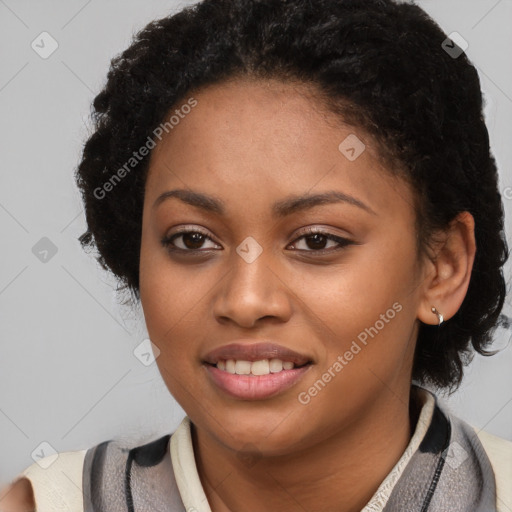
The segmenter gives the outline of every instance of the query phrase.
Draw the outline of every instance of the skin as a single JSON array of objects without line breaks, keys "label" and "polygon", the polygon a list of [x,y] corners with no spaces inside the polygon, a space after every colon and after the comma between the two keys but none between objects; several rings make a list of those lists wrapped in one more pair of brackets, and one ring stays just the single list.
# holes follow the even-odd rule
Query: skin
[{"label": "skin", "polygon": [[[430,308],[434,305],[448,321],[459,308],[467,291],[475,252],[473,217],[463,212],[439,238],[428,257],[417,254],[413,194],[406,182],[393,178],[381,163],[375,143],[359,128],[346,126],[325,110],[311,88],[299,84],[238,79],[193,92],[198,104],[167,134],[152,152],[145,192],[140,267],[141,301],[150,338],[161,352],[156,361],[165,383],[193,423],[192,436],[199,475],[213,512],[273,510],[360,511],[401,456],[410,439],[417,419],[410,409],[411,370],[419,323],[438,324]],[[213,384],[201,359],[208,351],[242,338],[248,343],[270,340],[309,356],[313,363],[298,383],[279,395],[261,400],[244,400],[228,396]],[[397,302],[402,308],[306,405],[297,400],[347,351],[360,333],[372,326]],[[343,202],[318,205],[278,219],[272,215],[272,204],[292,196],[333,190],[352,196],[370,209]],[[211,195],[224,203],[224,215],[206,211],[173,197],[154,205],[161,193],[180,188]],[[180,227],[207,233],[204,239],[180,237],[173,242],[185,251],[199,250],[200,257],[170,251],[160,242]],[[365,151],[354,161],[349,161],[337,148],[352,133],[367,145]],[[262,253],[249,264],[235,250],[250,235],[262,247]],[[300,232],[307,225],[353,242],[345,247],[321,237],[316,241]],[[26,500],[31,487],[25,484],[22,494]]]},{"label": "skin", "polygon": [[35,512],[35,502],[32,488],[30,482],[27,478],[20,478],[10,486],[2,491],[0,494],[0,510],[3,512]]},{"label": "skin", "polygon": [[[375,143],[361,129],[345,126],[322,108],[314,93],[304,85],[267,81],[238,80],[212,86],[193,94],[198,104],[158,145],[152,153],[145,194],[140,265],[141,300],[150,337],[160,351],[157,362],[165,384],[190,417],[198,472],[213,511],[262,510],[360,511],[405,450],[415,425],[409,414],[411,370],[419,323],[437,324],[432,304],[448,319],[458,310],[467,290],[475,249],[472,216],[464,212],[435,248],[436,258],[421,257],[417,254],[412,190],[381,166]],[[311,357],[313,364],[299,382],[278,396],[256,401],[232,398],[212,384],[201,358],[210,350],[242,338],[250,343],[269,339]],[[396,302],[403,308],[306,406],[298,401],[298,393],[308,390],[366,328],[373,325]],[[372,212],[345,202],[320,205],[280,218],[272,217],[272,204],[294,195],[313,194],[333,190],[342,192],[366,204]],[[161,193],[180,188],[211,195],[224,203],[224,215],[205,211],[173,197],[154,205]],[[169,251],[160,241],[184,227],[205,232],[206,238],[180,237],[173,242],[184,251],[196,251],[200,256]],[[354,242],[338,250],[336,242],[301,237],[300,229],[310,225]],[[367,148],[355,161],[349,161],[337,148],[349,134],[356,134]],[[249,264],[235,250],[250,235],[262,247],[262,254]]]}]

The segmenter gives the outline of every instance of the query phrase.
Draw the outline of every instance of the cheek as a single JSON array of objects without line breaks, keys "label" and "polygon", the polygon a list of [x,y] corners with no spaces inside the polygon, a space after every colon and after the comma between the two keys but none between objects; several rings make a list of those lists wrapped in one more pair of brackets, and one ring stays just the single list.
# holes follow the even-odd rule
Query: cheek
[{"label": "cheek", "polygon": [[[362,251],[361,255],[347,273],[347,279],[346,286],[350,288],[349,292],[351,308],[363,314],[367,312],[374,316],[385,312],[396,300],[403,300],[415,288],[416,262],[416,250],[413,237],[400,237],[400,227],[396,230],[381,233]],[[407,226],[402,226],[403,233],[410,228]],[[371,316],[368,320],[372,320]]]},{"label": "cheek", "polygon": [[205,324],[210,306],[207,295],[219,280],[219,276],[211,268],[194,265],[181,265],[172,261],[164,249],[148,245],[142,245],[140,271],[140,298],[149,337],[161,352],[157,360],[160,372],[172,394],[179,400],[183,392],[181,382],[188,382],[187,386],[193,387],[197,378],[200,348],[207,333]]},{"label": "cheek", "polygon": [[160,351],[156,361],[160,373],[169,391],[182,407],[193,408],[193,397],[200,396],[201,391],[196,385],[198,368],[196,362],[198,358],[198,319],[201,303],[196,290],[205,290],[201,287],[197,288],[195,282],[183,278],[182,274],[175,267],[172,272],[169,263],[158,264],[155,257],[149,266],[141,256],[140,290],[141,302],[149,337]]},{"label": "cheek", "polygon": [[173,273],[172,277],[158,271],[158,267],[153,267],[151,272],[147,272],[141,278],[141,301],[148,333],[151,339],[159,348],[163,356],[178,349],[178,345],[190,348],[189,339],[195,328],[197,330],[198,315],[197,311],[201,304],[200,298],[191,283],[184,283]]},{"label": "cheek", "polygon": [[187,312],[193,313],[192,307],[199,302],[198,291],[205,289],[200,284],[200,273],[189,271],[184,267],[173,263],[168,254],[157,241],[152,239],[147,232],[143,232],[141,247],[139,276],[140,284],[140,297],[148,332],[156,340],[165,345],[166,338],[172,336],[175,329],[179,329],[181,321],[187,318]]},{"label": "cheek", "polygon": [[399,240],[381,243],[377,241],[354,248],[349,257],[341,264],[316,269],[312,268],[307,272],[297,273],[297,278],[290,280],[290,286],[299,299],[298,303],[306,305],[303,309],[303,314],[318,317],[317,327],[332,337],[338,334],[355,336],[361,330],[374,324],[380,316],[390,310],[388,316],[393,316],[395,311],[392,307],[394,303],[399,302],[403,308],[411,299],[411,293],[415,287],[415,246]]},{"label": "cheek", "polygon": [[[341,368],[338,364],[335,382],[362,393],[393,379],[395,375],[405,369],[413,354],[414,344],[413,330],[415,321],[416,251],[413,240],[407,241],[389,237],[388,241],[360,246],[344,264],[333,268],[324,274],[309,275],[301,278],[300,285],[295,291],[305,306],[301,313],[308,318],[307,322],[315,331],[314,337],[323,343],[324,354],[318,372],[328,371],[338,360],[338,356],[342,356]],[[338,387],[334,383],[332,390]]]}]

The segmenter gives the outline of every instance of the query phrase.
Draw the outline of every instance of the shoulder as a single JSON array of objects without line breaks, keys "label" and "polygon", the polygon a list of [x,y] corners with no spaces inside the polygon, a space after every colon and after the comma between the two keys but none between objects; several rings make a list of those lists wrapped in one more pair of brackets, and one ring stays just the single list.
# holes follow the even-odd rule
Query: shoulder
[{"label": "shoulder", "polygon": [[28,479],[32,486],[34,497],[38,512],[52,511],[59,512],[82,512],[83,508],[82,480],[83,464],[87,450],[63,452],[42,458],[24,470],[20,476]]},{"label": "shoulder", "polygon": [[498,503],[502,505],[504,510],[512,510],[512,442],[496,436],[484,431],[480,431],[475,428],[476,433],[489,459],[495,475],[497,492],[499,498]]},{"label": "shoulder", "polygon": [[35,510],[36,506],[38,512],[54,511],[59,512],[83,512],[82,479],[82,469],[86,450],[76,451],[64,452],[40,458],[18,475],[12,484],[1,493],[0,498],[1,510],[11,511],[15,512],[19,510]]},{"label": "shoulder", "polygon": [[[455,462],[463,457],[461,450],[466,453],[466,457],[471,455],[479,472],[478,479],[484,478],[484,487],[486,487],[485,480],[495,488],[496,494],[496,512],[512,512],[512,441],[498,437],[478,428],[458,417],[444,401],[435,397],[437,409],[441,411],[451,425],[449,437],[449,445],[446,449],[443,458],[447,460],[456,456]],[[460,461],[456,467],[461,466]]]}]

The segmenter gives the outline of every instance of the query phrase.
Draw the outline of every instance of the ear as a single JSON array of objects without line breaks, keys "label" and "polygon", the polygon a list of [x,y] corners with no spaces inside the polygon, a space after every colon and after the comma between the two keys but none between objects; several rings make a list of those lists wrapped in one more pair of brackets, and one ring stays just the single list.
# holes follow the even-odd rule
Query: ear
[{"label": "ear", "polygon": [[418,309],[418,319],[426,324],[437,325],[438,321],[436,314],[432,312],[432,307],[436,308],[439,313],[443,315],[445,321],[454,316],[459,309],[466,295],[469,285],[476,252],[476,245],[474,231],[474,217],[466,211],[459,214],[450,224],[449,228],[442,232],[442,237],[435,247],[433,255],[425,265],[425,276],[423,296]]}]

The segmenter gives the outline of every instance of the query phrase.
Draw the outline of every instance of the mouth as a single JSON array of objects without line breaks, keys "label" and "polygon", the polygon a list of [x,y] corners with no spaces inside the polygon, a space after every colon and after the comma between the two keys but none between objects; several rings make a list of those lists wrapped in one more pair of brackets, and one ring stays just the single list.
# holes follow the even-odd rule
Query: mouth
[{"label": "mouth", "polygon": [[218,348],[206,355],[203,361],[203,365],[206,369],[210,381],[217,389],[234,398],[245,400],[260,400],[270,398],[282,393],[296,384],[313,365],[313,359],[276,344],[268,343],[249,344],[245,343],[237,343]]}]

